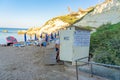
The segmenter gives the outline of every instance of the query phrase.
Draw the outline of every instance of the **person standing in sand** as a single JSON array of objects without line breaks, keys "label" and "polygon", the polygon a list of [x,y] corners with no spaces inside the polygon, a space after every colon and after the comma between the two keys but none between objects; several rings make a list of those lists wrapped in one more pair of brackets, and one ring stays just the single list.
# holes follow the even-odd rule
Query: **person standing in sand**
[{"label": "person standing in sand", "polygon": [[58,37],[55,42],[55,48],[57,53],[56,54],[56,60],[57,62],[60,61],[59,53],[60,45],[60,41],[59,37]]}]

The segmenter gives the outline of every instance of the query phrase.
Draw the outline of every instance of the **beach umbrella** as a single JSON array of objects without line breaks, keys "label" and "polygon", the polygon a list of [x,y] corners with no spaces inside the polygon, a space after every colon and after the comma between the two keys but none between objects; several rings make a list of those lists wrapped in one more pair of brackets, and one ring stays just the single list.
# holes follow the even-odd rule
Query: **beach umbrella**
[{"label": "beach umbrella", "polygon": [[35,40],[37,40],[37,37],[35,33]]},{"label": "beach umbrella", "polygon": [[33,31],[27,31],[28,32],[26,34],[30,36],[36,35],[34,34],[37,32]]},{"label": "beach umbrella", "polygon": [[37,32],[36,30],[36,34],[39,39],[40,37],[42,33],[42,31],[41,33],[39,29]]},{"label": "beach umbrella", "polygon": [[19,35],[23,35],[28,31],[24,30],[19,30],[18,33]]},{"label": "beach umbrella", "polygon": [[19,30],[18,33],[20,35],[24,35],[24,40],[26,43],[27,39],[26,32],[28,31],[24,30]]},{"label": "beach umbrella", "polygon": [[48,34],[46,34],[45,37],[45,41],[48,42]]},{"label": "beach umbrella", "polygon": [[52,32],[51,34],[51,39],[53,40],[54,39],[53,34]]},{"label": "beach umbrella", "polygon": [[26,42],[27,41],[27,37],[25,32],[24,37],[24,41]]},{"label": "beach umbrella", "polygon": [[7,38],[6,36],[7,43],[13,43],[13,44],[17,43],[17,39],[12,36],[8,36]]},{"label": "beach umbrella", "polygon": [[55,39],[56,37],[56,33],[54,33]]}]

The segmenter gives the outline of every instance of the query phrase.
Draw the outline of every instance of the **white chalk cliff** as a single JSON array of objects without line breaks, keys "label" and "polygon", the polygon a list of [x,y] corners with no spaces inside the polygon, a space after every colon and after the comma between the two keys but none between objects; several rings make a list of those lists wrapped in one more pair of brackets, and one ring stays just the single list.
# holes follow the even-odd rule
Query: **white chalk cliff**
[{"label": "white chalk cliff", "polygon": [[80,20],[76,23],[73,25],[77,26],[81,26],[84,27],[88,26],[97,28],[98,27],[104,24],[110,23],[113,24],[120,22],[120,0],[106,0],[106,1],[100,4],[96,5],[96,6],[93,11],[92,11],[86,15]]}]

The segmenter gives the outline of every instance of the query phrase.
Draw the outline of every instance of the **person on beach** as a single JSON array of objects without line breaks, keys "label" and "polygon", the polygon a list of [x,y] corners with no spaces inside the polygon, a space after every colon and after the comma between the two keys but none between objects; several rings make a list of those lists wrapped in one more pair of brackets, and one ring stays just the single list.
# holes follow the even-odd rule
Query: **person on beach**
[{"label": "person on beach", "polygon": [[59,53],[60,45],[60,41],[59,37],[58,37],[55,42],[55,48],[57,53],[56,54],[56,61],[59,62],[60,60]]},{"label": "person on beach", "polygon": [[53,34],[52,32],[51,34],[51,40],[53,40],[54,39]]}]

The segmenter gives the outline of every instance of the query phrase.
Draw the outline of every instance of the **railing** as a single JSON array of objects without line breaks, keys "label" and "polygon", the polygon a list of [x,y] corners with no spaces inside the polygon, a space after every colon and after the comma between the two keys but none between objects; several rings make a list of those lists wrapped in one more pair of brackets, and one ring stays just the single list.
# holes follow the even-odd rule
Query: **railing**
[{"label": "railing", "polygon": [[77,59],[76,62],[76,76],[77,80],[79,80],[78,71],[78,66],[82,66],[83,65],[78,65],[78,62],[87,63],[85,64],[90,64],[91,77],[93,77],[93,64],[96,65],[107,67],[116,69],[120,69],[120,66],[112,65],[99,63],[92,62],[88,61],[88,62],[82,60],[85,59],[90,59],[90,57],[82,57],[84,58]]}]

